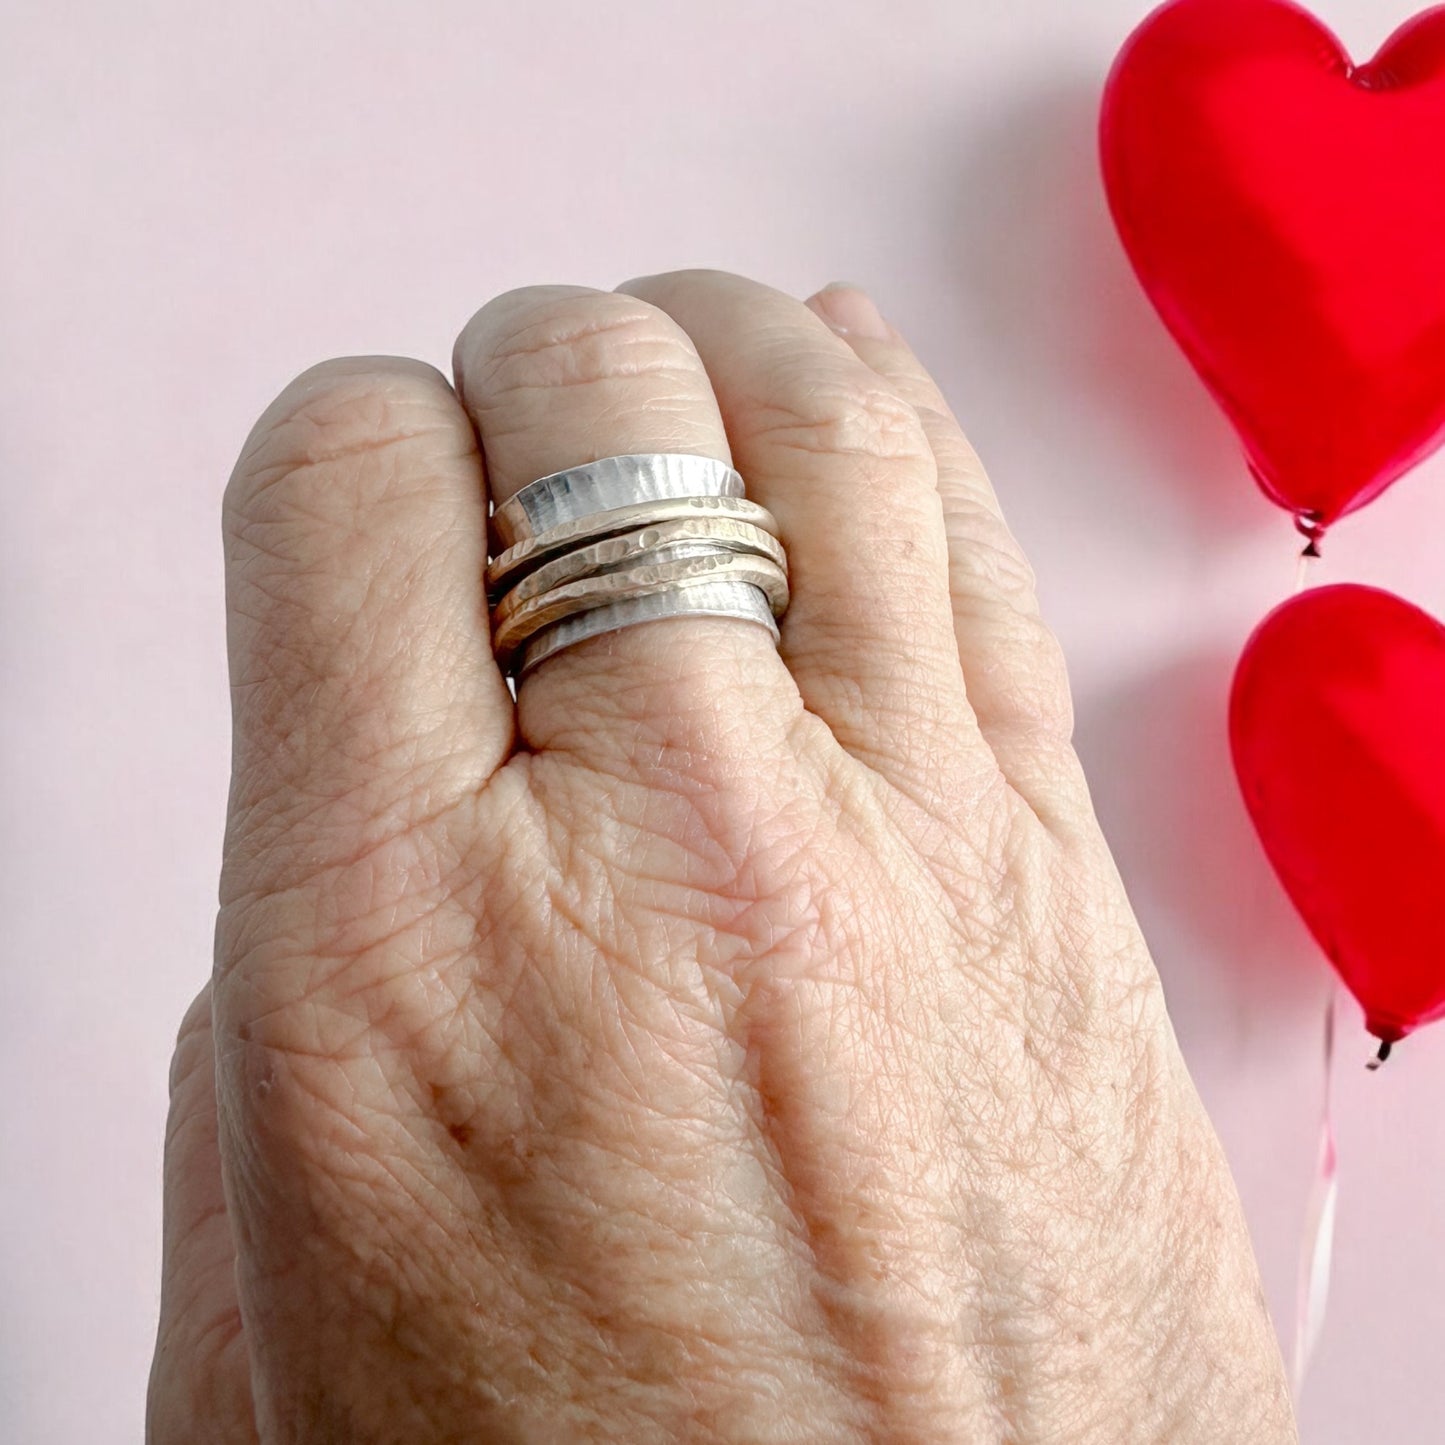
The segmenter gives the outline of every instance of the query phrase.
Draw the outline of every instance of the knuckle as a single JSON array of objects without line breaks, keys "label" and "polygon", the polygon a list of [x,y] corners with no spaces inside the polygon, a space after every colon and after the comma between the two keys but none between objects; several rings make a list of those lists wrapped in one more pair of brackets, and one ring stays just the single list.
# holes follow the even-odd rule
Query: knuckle
[{"label": "knuckle", "polygon": [[208,981],[188,1008],[178,1029],[169,1072],[169,1090],[172,1097],[188,1086],[188,1082],[202,1068],[209,1067],[211,1056],[211,987]]},{"label": "knuckle", "polygon": [[1008,771],[1021,787],[1026,776],[1055,794],[1076,800],[1087,795],[1087,786],[1072,741],[1075,728],[1075,714],[1062,653],[1054,636],[1044,625],[1001,605],[982,616],[979,608],[967,612],[957,603],[955,613],[970,626],[973,657],[992,656],[1005,660],[1006,670],[1000,677],[985,680],[976,671],[971,677],[976,705],[989,711],[988,731],[997,751],[1009,748]]},{"label": "knuckle", "polygon": [[609,293],[576,293],[561,297],[549,297],[522,309],[490,344],[469,392],[485,404],[497,398],[534,391],[552,391],[653,376],[686,378],[688,391],[697,391],[702,375],[701,364],[686,334],[665,313],[635,298]]},{"label": "knuckle", "polygon": [[[286,386],[254,426],[227,485],[222,507],[228,533],[314,515],[340,503],[350,510],[394,485],[419,450],[424,453],[468,451],[475,443],[444,377],[429,365],[400,358],[341,358],[309,368]],[[344,470],[349,487],[337,488],[338,469]]]},{"label": "knuckle", "polygon": [[880,378],[851,371],[829,377],[819,375],[810,361],[809,373],[782,376],[759,422],[769,442],[791,450],[850,458],[868,464],[884,463],[900,473],[927,479],[930,489],[934,483],[933,456],[918,412]]},{"label": "knuckle", "polygon": [[944,498],[944,512],[954,584],[956,588],[982,588],[1006,598],[1023,614],[1037,612],[1037,585],[1035,572],[998,510],[987,498],[968,486],[950,486]]},{"label": "knuckle", "polygon": [[1019,607],[996,589],[976,586],[954,590],[954,614],[956,629],[967,632],[970,649],[984,645],[992,655],[1009,660],[1011,665],[1005,685],[1019,695],[1010,700],[1025,708],[1029,700],[1025,695],[1034,691],[1053,690],[1067,687],[1067,673],[1062,650],[1053,632],[1037,613]]}]

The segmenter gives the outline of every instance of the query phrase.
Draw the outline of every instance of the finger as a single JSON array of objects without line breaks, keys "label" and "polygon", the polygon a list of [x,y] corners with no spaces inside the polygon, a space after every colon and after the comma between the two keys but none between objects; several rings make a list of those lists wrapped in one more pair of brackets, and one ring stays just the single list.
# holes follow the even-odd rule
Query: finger
[{"label": "finger", "polygon": [[222,1445],[249,1445],[256,1440],[249,1365],[235,1285],[235,1249],[223,1194],[218,1139],[210,984],[190,1006],[180,1030],[171,1072],[171,1100],[165,1147],[162,1298],[158,1335],[147,1401],[147,1445],[186,1445],[197,1440]]},{"label": "finger", "polygon": [[353,856],[366,831],[396,832],[475,790],[511,751],[512,706],[505,682],[492,659],[483,592],[485,501],[481,467],[469,421],[441,373],[419,362],[392,358],[349,358],[318,365],[292,382],[258,420],[236,466],[225,497],[228,618],[236,744],[234,815],[256,825],[253,809],[287,799],[308,808],[307,848],[312,862],[324,862],[327,809],[342,823],[335,844]]},{"label": "finger", "polygon": [[916,413],[893,386],[864,364],[799,301],[736,275],[697,271],[643,278],[622,288],[664,309],[692,339],[713,383],[735,459],[756,498],[776,514],[790,557],[795,597],[784,625],[784,657],[808,708],[823,717],[843,744],[897,783],[942,765],[977,742],[957,654],[949,605],[947,551],[933,458]]},{"label": "finger", "polygon": [[[581,288],[536,286],[504,295],[484,306],[464,328],[454,351],[458,390],[478,429],[494,500],[499,504],[540,476],[610,455],[655,452],[689,453],[729,460],[727,441],[711,386],[691,342],[664,314],[636,300]],[[725,747],[745,716],[750,730],[800,712],[796,691],[765,627],[737,618],[696,616],[655,620],[586,639],[546,659],[521,680],[518,695],[519,733],[531,748],[636,753],[642,738],[658,739],[659,730],[680,747]]]},{"label": "finger", "polygon": [[1063,651],[1040,615],[1033,571],[1008,527],[986,472],[933,378],[867,295],[857,288],[837,283],[812,296],[807,304],[868,366],[891,383],[918,413],[937,463],[937,481],[945,519],[954,630],[967,689],[981,729],[1005,776],[1040,812],[1055,812],[1060,793],[1072,798],[1080,782],[1071,746],[1073,713]]}]

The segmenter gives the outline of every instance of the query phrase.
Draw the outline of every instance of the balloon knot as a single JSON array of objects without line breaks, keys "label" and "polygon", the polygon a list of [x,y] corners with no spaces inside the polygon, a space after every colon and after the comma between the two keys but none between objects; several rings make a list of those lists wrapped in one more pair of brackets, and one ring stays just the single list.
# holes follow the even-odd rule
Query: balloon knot
[{"label": "balloon knot", "polygon": [[1371,1071],[1376,1070],[1389,1059],[1393,1048],[1393,1042],[1388,1039],[1382,1039],[1380,1043],[1376,1056],[1367,1062],[1367,1068]]},{"label": "balloon knot", "polygon": [[1302,555],[1309,559],[1318,559],[1321,555],[1320,546],[1326,531],[1321,514],[1315,510],[1297,515],[1295,519],[1296,529],[1305,537],[1307,544]]}]

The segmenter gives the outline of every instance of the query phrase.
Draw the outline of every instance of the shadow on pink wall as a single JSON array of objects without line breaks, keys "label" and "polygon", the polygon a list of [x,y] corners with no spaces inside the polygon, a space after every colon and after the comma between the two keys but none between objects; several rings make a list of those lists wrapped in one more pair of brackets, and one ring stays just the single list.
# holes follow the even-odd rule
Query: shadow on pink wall
[{"label": "shadow on pink wall", "polygon": [[[1112,452],[1107,470],[1114,493],[1097,496],[1101,508],[1130,501],[1157,508],[1159,491],[1185,506],[1204,539],[1268,526],[1273,512],[1250,478],[1234,434],[1140,289],[1112,225],[1100,176],[1096,140],[1098,101],[1105,77],[1102,71],[1094,77],[1079,76],[1000,116],[991,131],[972,131],[952,233],[956,239],[965,327],[985,338],[990,364],[1006,369],[1014,385],[1050,396],[1065,395],[1093,416],[1080,440]],[[1142,490],[1139,478],[1157,478],[1157,489]]]},{"label": "shadow on pink wall", "polygon": [[[1041,424],[1072,429],[1063,446],[1080,457],[1078,480],[1093,490],[1095,514],[1121,527],[1188,529],[1182,555],[1266,527],[1288,532],[1248,475],[1235,436],[1145,300],[1115,234],[1098,173],[1094,136],[1103,72],[1039,94],[972,141],[956,223],[963,325],[1001,373],[998,384],[1055,404]],[[1115,695],[1078,698],[1077,741],[1105,827],[1166,985],[1181,1042],[1239,1050],[1283,1025],[1317,1017],[1327,978],[1326,964],[1274,878],[1243,808],[1227,749],[1226,702],[1236,654],[1223,651],[1182,655],[1158,672],[1135,679]],[[1034,483],[1057,488],[1057,477]]]},{"label": "shadow on pink wall", "polygon": [[1230,762],[1225,716],[1234,657],[1220,653],[1188,655],[1110,696],[1088,700],[1080,706],[1076,742],[1091,781],[1098,812],[1160,969],[1181,1043],[1254,1045],[1275,1031],[1293,1034],[1302,1019],[1316,1018],[1327,983],[1326,964],[1271,871],[1243,806]]}]

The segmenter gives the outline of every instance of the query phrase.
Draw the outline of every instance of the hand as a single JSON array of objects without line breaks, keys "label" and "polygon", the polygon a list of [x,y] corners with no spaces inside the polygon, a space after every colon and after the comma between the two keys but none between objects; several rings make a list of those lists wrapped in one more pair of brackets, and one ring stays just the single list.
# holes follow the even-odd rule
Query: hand
[{"label": "hand", "polygon": [[[429,366],[379,357],[331,362],[305,373],[265,412],[244,448],[224,503],[236,749],[213,982],[188,1013],[176,1052],[168,1143],[164,1300],[149,1407],[152,1442],[293,1442],[1280,1442],[1295,1439],[1281,1368],[1232,1182],[1174,1043],[1158,981],[1096,823],[1074,753],[1065,669],[983,471],[932,380],[860,292],[829,288],[805,305],[739,277],[698,272],[648,278],[611,293],[547,286],[501,296],[474,316],[456,346],[456,392]],[[724,618],[670,618],[590,640],[543,663],[512,697],[491,657],[482,588],[486,492],[500,502],[537,476],[600,456],[652,450],[729,455],[781,526],[794,589],[779,652],[756,625]]]}]

